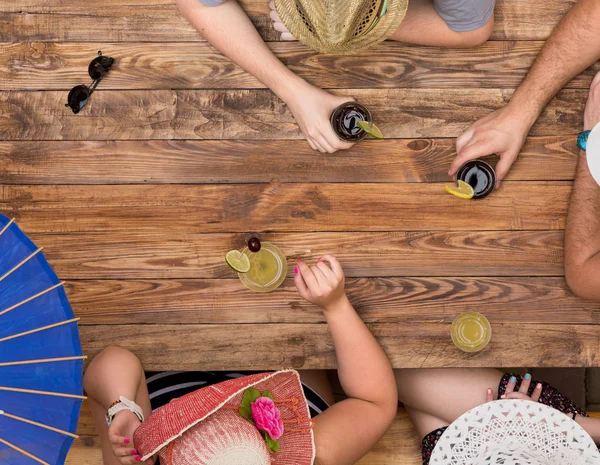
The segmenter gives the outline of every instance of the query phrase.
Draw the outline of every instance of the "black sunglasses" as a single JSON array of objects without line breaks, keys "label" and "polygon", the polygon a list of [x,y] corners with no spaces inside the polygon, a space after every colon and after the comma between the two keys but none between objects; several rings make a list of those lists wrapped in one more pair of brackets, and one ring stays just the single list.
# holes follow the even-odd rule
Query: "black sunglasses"
[{"label": "black sunglasses", "polygon": [[68,102],[65,106],[70,108],[76,115],[87,103],[89,98],[96,88],[98,84],[107,74],[114,62],[114,58],[102,56],[102,52],[99,50],[98,55],[90,64],[88,70],[90,76],[93,80],[92,84],[89,87],[84,85],[78,85],[71,89],[68,96]]}]

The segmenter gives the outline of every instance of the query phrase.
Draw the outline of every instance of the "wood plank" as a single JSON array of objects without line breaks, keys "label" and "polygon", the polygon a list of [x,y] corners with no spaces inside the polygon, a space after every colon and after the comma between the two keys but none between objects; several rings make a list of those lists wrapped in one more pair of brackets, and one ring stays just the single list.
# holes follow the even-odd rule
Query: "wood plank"
[{"label": "wood plank", "polygon": [[[400,409],[394,422],[382,440],[363,458],[356,465],[421,465],[420,442],[416,432],[404,409]],[[65,465],[97,465],[102,463],[102,459],[99,438],[92,433],[81,437],[74,442]]]},{"label": "wood plank", "polygon": [[[356,464],[361,465],[420,465],[420,442],[416,432],[405,410],[400,408],[392,425],[382,440],[361,460]],[[93,428],[89,432],[87,428],[81,428],[81,418],[78,434],[83,435],[74,442],[66,462],[67,465],[97,465],[101,463],[101,452],[99,440]],[[87,418],[89,411],[82,410],[82,418]]]},{"label": "wood plank", "polygon": [[[20,0],[16,3],[4,2],[0,7],[0,41],[8,42],[19,41],[139,41],[140,37],[152,42],[168,42],[175,38],[179,41],[197,41],[201,38],[178,13],[174,0],[161,0],[157,2],[146,0],[131,0],[125,3],[114,0],[104,0],[92,3],[81,0],[66,2],[58,0],[46,0],[38,2],[31,0]],[[556,24],[575,2],[575,0],[545,0],[543,8],[527,0],[504,0],[496,3],[494,39],[503,40],[545,40]],[[263,37],[268,40],[279,40],[279,35],[274,32],[268,17],[269,9],[267,0],[242,0],[241,3]]]},{"label": "wood plank", "polygon": [[[110,325],[82,326],[80,329],[84,351],[91,359],[108,344],[117,344],[139,355],[144,368],[151,371],[170,370],[265,370],[285,367],[300,369],[334,369],[336,365],[334,348],[327,326],[323,324],[197,325]],[[494,324],[491,344],[483,351],[476,354],[467,354],[454,347],[450,338],[450,319],[443,323],[415,323],[408,325],[386,324],[371,324],[370,329],[387,353],[394,368],[479,367],[512,367],[516,366],[539,367],[585,367],[600,366],[600,342],[597,325],[507,324]]]},{"label": "wood plank", "polygon": [[[81,407],[79,419],[77,427],[77,434],[81,436],[95,436],[98,434],[94,423],[90,408],[89,402],[88,400],[84,400]],[[76,447],[74,443],[74,447]]]},{"label": "wood plank", "polygon": [[365,457],[364,456],[356,465],[422,465],[421,444],[421,440],[410,419],[404,408],[400,407],[397,413],[396,418],[384,436]]},{"label": "wood plank", "polygon": [[85,435],[75,440],[69,452],[65,462],[66,465],[100,465],[103,463],[102,458],[102,451],[99,437],[96,435]]},{"label": "wood plank", "polygon": [[[326,156],[312,150],[305,141],[100,141],[88,141],[0,142],[0,184],[101,184],[164,183],[266,183],[276,180],[281,183],[296,182],[358,182],[381,183],[414,182],[441,182],[450,180],[447,171],[456,153],[454,139],[407,139],[358,144],[350,150]],[[506,180],[573,180],[579,152],[575,136],[530,137]]]},{"label": "wood plank", "polygon": [[16,218],[22,228],[29,233],[50,232],[98,232],[113,233],[117,231],[152,233],[185,231],[191,234],[210,232],[243,231],[412,231],[452,230],[456,231],[499,230],[551,230],[564,228],[571,184],[567,182],[507,182],[502,189],[483,201],[465,201],[445,193],[441,184],[424,184],[416,189],[413,184],[340,184],[194,185],[56,186],[4,186],[0,193],[0,211]]},{"label": "wood plank", "polygon": [[[32,43],[0,43],[0,90],[67,90],[87,79],[87,66],[98,50],[117,59],[109,75],[102,83],[102,89],[131,89],[264,88],[263,84],[233,64],[205,42],[193,43],[179,42],[163,43],[61,43],[36,42]],[[542,47],[543,42],[491,41],[475,50],[469,49],[444,50],[440,48],[411,46],[392,42],[387,42],[379,46],[376,53],[366,50],[351,57],[319,54],[297,43],[270,43],[270,49],[295,73],[322,88],[513,88],[518,86]],[[568,84],[567,88],[589,89],[592,78],[600,68],[600,64],[596,64]]]},{"label": "wood plank", "polygon": [[[327,253],[335,255],[342,262],[347,277],[482,276],[563,276],[563,231],[512,231],[466,232],[426,231],[422,232],[367,233],[353,232],[327,233],[266,233],[260,235],[261,239],[277,244],[289,260],[288,276],[293,277],[293,263],[298,257],[310,262]],[[244,233],[229,233],[200,234],[166,229],[160,232],[150,233],[130,231],[102,232],[72,232],[60,234],[34,233],[29,235],[45,252],[53,267],[62,279],[128,279],[139,278],[166,279],[231,278],[235,276],[223,260],[226,251],[243,246],[246,238]]]},{"label": "wood plank", "polygon": [[[141,139],[298,139],[303,137],[288,107],[268,90],[155,90],[119,91],[101,90],[95,92],[84,110],[75,116],[65,105],[67,94],[59,91],[37,92],[0,92],[0,140],[94,140]],[[505,105],[513,91],[492,89],[410,89],[345,89],[334,91],[340,95],[349,94],[370,107],[377,123],[388,138],[456,137],[476,120]],[[576,134],[581,128],[583,111],[588,91],[569,89],[561,92],[546,108],[532,130],[531,135]]]},{"label": "wood plank", "polygon": [[[405,410],[400,406],[395,420],[380,442],[362,459],[356,465],[421,465],[420,439]],[[82,437],[74,442],[66,462],[67,465],[98,465],[101,461],[101,453],[98,439],[93,432],[88,432],[86,437]],[[590,416],[598,418],[598,413],[590,412]],[[82,432],[79,434],[87,434]]]},{"label": "wood plank", "polygon": [[[563,278],[352,278],[347,280],[346,288],[350,299],[365,322],[405,324],[448,321],[461,312],[472,310],[484,312],[492,323],[600,324],[600,303],[580,300],[569,291]],[[144,324],[314,323],[325,323],[323,311],[300,298],[292,279],[288,279],[280,289],[265,296],[250,292],[236,279],[216,280],[96,280],[68,281],[66,287],[72,305],[82,325],[139,323]]]}]

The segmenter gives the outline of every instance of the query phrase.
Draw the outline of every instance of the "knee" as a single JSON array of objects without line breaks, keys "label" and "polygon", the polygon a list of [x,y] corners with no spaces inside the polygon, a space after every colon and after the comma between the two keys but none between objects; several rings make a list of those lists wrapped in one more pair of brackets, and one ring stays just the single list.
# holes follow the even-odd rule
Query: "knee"
[{"label": "knee", "polygon": [[470,31],[457,33],[461,36],[460,42],[462,47],[473,47],[481,45],[488,41],[492,37],[494,30],[494,17],[492,16],[485,25],[477,29]]},{"label": "knee", "polygon": [[138,358],[134,354],[127,350],[115,345],[109,345],[94,357],[84,374],[84,386],[97,376],[103,374],[106,370],[110,370],[116,366],[131,365],[139,366],[141,370],[141,364]]}]

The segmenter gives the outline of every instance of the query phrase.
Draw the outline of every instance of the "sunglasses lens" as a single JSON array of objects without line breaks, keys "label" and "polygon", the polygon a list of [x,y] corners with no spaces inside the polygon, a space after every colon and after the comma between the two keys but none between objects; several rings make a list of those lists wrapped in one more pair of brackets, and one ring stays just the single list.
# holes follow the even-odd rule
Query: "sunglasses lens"
[{"label": "sunglasses lens", "polygon": [[78,113],[87,103],[89,96],[89,88],[83,85],[80,85],[73,88],[70,92],[68,96],[68,104],[74,113]]},{"label": "sunglasses lens", "polygon": [[103,78],[107,73],[110,69],[113,63],[114,63],[114,59],[109,57],[99,56],[90,63],[88,71],[90,76],[93,80],[97,80]]}]

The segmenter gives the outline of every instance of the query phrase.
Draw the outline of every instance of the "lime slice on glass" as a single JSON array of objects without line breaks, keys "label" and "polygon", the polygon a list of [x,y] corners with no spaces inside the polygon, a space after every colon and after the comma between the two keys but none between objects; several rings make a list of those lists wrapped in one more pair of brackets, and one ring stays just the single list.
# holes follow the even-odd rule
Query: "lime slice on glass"
[{"label": "lime slice on glass", "polygon": [[462,180],[458,180],[458,185],[445,185],[445,191],[457,197],[464,199],[472,199],[474,195],[474,190],[472,186]]},{"label": "lime slice on glass", "polygon": [[247,273],[250,269],[250,261],[247,255],[242,253],[237,250],[231,250],[226,254],[225,259],[228,265],[234,270],[239,273]]},{"label": "lime slice on glass", "polygon": [[380,129],[374,124],[367,121],[362,120],[357,123],[357,126],[369,134],[373,137],[377,139],[383,139],[384,137]]}]

